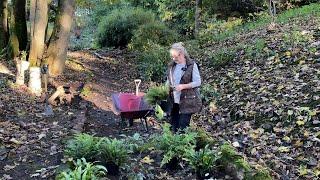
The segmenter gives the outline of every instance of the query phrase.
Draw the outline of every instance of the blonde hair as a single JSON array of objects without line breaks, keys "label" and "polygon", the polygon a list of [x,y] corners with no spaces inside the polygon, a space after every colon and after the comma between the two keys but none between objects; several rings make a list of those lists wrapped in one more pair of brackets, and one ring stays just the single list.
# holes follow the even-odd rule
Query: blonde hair
[{"label": "blonde hair", "polygon": [[188,62],[189,61],[191,60],[191,59],[185,47],[184,48],[184,43],[180,42],[176,43],[175,43],[172,45],[170,50],[175,50],[180,52],[183,53],[183,54]]}]

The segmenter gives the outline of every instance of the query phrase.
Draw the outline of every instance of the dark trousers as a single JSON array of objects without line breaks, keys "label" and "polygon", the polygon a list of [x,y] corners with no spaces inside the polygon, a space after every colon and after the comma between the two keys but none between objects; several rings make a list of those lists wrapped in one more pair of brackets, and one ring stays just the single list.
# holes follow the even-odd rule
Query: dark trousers
[{"label": "dark trousers", "polygon": [[180,114],[179,111],[179,104],[174,103],[173,106],[171,113],[171,123],[173,131],[176,132],[180,129],[181,130],[185,129],[186,128],[190,125],[190,121],[192,114]]}]

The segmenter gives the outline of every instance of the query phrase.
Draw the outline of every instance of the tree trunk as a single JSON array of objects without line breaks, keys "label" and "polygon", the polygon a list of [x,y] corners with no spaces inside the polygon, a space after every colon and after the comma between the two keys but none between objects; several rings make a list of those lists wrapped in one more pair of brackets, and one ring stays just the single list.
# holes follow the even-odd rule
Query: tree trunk
[{"label": "tree trunk", "polygon": [[8,4],[7,0],[2,0],[2,2],[0,2],[0,50],[1,50],[7,46],[9,33],[8,32],[8,10],[7,8]]},{"label": "tree trunk", "polygon": [[29,17],[30,27],[30,31],[29,29],[30,37],[34,36],[33,35],[33,32],[35,19],[36,3],[37,0],[30,0],[30,11],[29,9],[30,13]]},{"label": "tree trunk", "polygon": [[34,3],[35,7],[30,7],[31,13],[34,9],[34,20],[35,21],[31,22],[33,31],[31,35],[31,43],[29,57],[30,67],[31,65],[30,72],[29,88],[33,93],[38,94],[42,93],[41,92],[41,79],[40,66],[44,51],[45,45],[45,31],[48,21],[48,4],[47,0],[36,0],[35,5]]},{"label": "tree trunk", "polygon": [[9,32],[10,36],[7,48],[7,55],[8,59],[13,59],[19,56],[19,40],[15,30],[16,30],[15,22],[14,7],[11,6],[9,9],[10,19],[9,17],[10,21],[8,24],[9,26]]},{"label": "tree trunk", "polygon": [[194,36],[197,37],[198,37],[199,33],[200,23],[200,17],[202,4],[202,0],[196,0],[196,4],[195,19],[195,25]]},{"label": "tree trunk", "polygon": [[15,32],[18,38],[19,42],[19,50],[21,51],[25,51],[27,47],[28,39],[27,29],[26,18],[26,0],[13,0],[13,12],[15,19]]},{"label": "tree trunk", "polygon": [[48,49],[48,54],[49,74],[53,77],[61,74],[64,70],[65,66],[65,62],[67,54],[68,47],[70,36],[70,32],[72,25],[75,6],[75,0],[59,0],[58,14],[57,14],[56,18],[55,25]]}]

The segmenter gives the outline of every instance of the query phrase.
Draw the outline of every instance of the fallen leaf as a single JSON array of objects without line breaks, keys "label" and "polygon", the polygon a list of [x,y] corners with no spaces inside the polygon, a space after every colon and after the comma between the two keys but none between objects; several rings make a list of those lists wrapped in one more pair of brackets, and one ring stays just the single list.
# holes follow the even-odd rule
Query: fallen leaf
[{"label": "fallen leaf", "polygon": [[145,157],[139,162],[144,163],[149,164],[149,165],[154,162],[154,160],[150,158],[149,154],[148,156]]},{"label": "fallen leaf", "polygon": [[282,146],[278,148],[278,151],[283,153],[284,152],[289,152],[290,151],[289,147]]}]

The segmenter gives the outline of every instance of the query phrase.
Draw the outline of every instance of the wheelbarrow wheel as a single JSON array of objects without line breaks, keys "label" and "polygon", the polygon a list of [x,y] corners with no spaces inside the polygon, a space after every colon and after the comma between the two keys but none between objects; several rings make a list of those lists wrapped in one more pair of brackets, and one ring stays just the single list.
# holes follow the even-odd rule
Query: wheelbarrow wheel
[{"label": "wheelbarrow wheel", "polygon": [[130,127],[134,126],[133,125],[133,121],[135,120],[131,119],[128,119],[129,128]]}]

